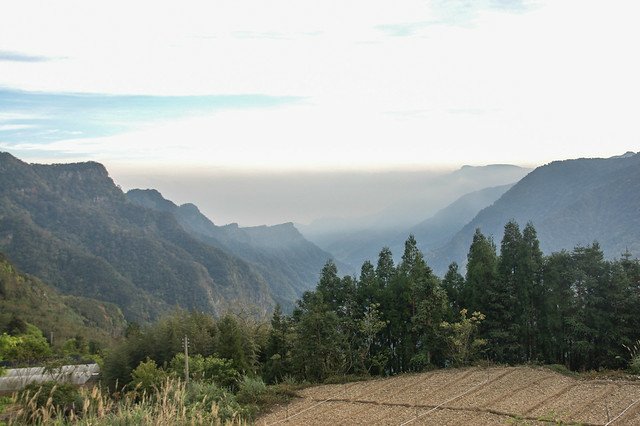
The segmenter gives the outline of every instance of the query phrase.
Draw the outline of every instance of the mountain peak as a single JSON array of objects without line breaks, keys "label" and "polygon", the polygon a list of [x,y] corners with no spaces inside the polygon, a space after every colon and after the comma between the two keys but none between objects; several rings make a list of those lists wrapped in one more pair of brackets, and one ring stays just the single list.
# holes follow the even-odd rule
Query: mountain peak
[{"label": "mountain peak", "polygon": [[610,157],[608,157],[612,159],[621,158],[628,158],[633,156],[637,154],[636,153],[632,151],[628,151],[624,153],[625,154]]},{"label": "mountain peak", "polygon": [[42,164],[32,164],[31,166],[42,176],[46,178],[52,178],[69,182],[73,181],[77,182],[90,180],[95,182],[108,180],[108,184],[112,185],[113,183],[106,168],[103,164],[92,161],[86,161],[88,162],[66,163]]},{"label": "mountain peak", "polygon": [[126,194],[128,199],[144,207],[165,212],[172,212],[178,207],[172,202],[164,198],[160,192],[154,189],[131,189]]},{"label": "mountain peak", "polygon": [[11,154],[7,152],[4,152],[0,151],[0,162],[8,162],[21,163],[26,165],[26,163],[15,157]]},{"label": "mountain peak", "polygon": [[195,204],[191,203],[185,203],[181,205],[180,204],[180,208],[184,210],[185,212],[194,213],[201,213],[199,209]]}]

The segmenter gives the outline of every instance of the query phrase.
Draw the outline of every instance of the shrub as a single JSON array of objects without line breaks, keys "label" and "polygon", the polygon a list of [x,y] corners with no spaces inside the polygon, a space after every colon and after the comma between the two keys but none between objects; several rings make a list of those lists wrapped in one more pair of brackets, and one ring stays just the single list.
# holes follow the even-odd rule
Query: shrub
[{"label": "shrub", "polygon": [[[77,387],[75,385],[67,383],[58,383],[51,381],[40,384],[34,383],[27,385],[23,391],[21,391],[21,396],[24,397],[30,396],[30,399],[36,404],[36,408],[44,407],[48,404],[55,407],[68,407],[78,402],[79,394]],[[50,397],[52,401],[48,401]]]},{"label": "shrub", "polygon": [[[204,378],[205,372],[205,358],[199,354],[193,356],[189,356],[189,378],[196,380],[200,380]],[[185,356],[184,353],[179,353],[174,356],[169,365],[169,371],[177,377],[184,377]]]},{"label": "shrub", "polygon": [[640,355],[637,355],[630,361],[629,368],[632,374],[636,374],[640,375]]},{"label": "shrub", "polygon": [[17,396],[16,402],[19,407],[17,418],[19,422],[32,423],[45,423],[50,419],[63,416],[70,415],[82,410],[83,403],[78,390],[74,385],[66,383],[57,383],[52,381],[39,384],[33,383],[25,387]]},{"label": "shrub", "polygon": [[2,396],[4,397],[0,397],[0,414],[1,414],[5,411],[6,407],[10,405],[12,403],[12,399],[11,398],[7,396]]},{"label": "shrub", "polygon": [[254,410],[248,409],[239,403],[235,395],[211,382],[199,381],[192,381],[188,386],[184,405],[193,411],[207,410],[215,406],[217,416],[224,425],[227,422],[237,422],[244,418],[250,418]]},{"label": "shrub", "polygon": [[[358,382],[367,380],[371,379],[371,376],[364,374],[350,374],[346,375],[333,375],[326,378],[323,382],[325,384],[342,384],[347,383]],[[283,379],[282,383],[294,386],[298,383],[292,380],[290,376],[284,380]]]},{"label": "shrub", "polygon": [[132,380],[131,385],[140,391],[150,393],[154,390],[159,388],[166,379],[166,373],[156,365],[155,361],[147,358],[147,362],[143,361],[131,372]]},{"label": "shrub", "polygon": [[18,336],[10,336],[4,333],[0,336],[0,357],[19,363],[26,363],[45,359],[51,355],[51,349],[47,341],[42,334],[40,330],[33,326],[28,325],[28,333]]},{"label": "shrub", "polygon": [[236,389],[240,378],[239,372],[233,367],[233,362],[227,359],[219,358],[214,356],[210,356],[204,359],[204,376],[206,379],[210,379],[220,386],[234,390]]},{"label": "shrub", "polygon": [[227,399],[228,392],[214,383],[201,381],[192,381],[187,388],[187,394],[184,402],[188,405],[199,405],[207,407],[214,403]]},{"label": "shrub", "polygon": [[454,323],[442,322],[440,327],[444,334],[449,356],[455,366],[464,366],[478,358],[487,343],[485,339],[481,339],[477,338],[479,325],[486,319],[485,315],[479,312],[472,312],[471,317],[467,317],[467,309],[460,310],[460,321]]},{"label": "shrub", "polygon": [[266,386],[261,378],[252,378],[245,375],[243,379],[239,385],[239,390],[237,394],[237,398],[240,403],[247,404],[257,404],[261,397],[266,391]]}]

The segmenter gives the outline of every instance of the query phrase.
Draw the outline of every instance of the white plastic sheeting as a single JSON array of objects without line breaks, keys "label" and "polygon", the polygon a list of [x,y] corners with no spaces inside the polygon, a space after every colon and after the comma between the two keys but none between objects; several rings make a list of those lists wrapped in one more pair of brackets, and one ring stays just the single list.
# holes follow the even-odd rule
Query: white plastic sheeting
[{"label": "white plastic sheeting", "polygon": [[55,381],[61,383],[71,383],[80,386],[84,385],[92,379],[96,379],[100,372],[99,364],[82,364],[80,365],[66,365],[58,368],[48,369],[44,367],[35,367],[25,368],[7,369],[2,377],[0,377],[0,392],[10,392],[20,390],[31,383],[42,383],[48,381]]}]

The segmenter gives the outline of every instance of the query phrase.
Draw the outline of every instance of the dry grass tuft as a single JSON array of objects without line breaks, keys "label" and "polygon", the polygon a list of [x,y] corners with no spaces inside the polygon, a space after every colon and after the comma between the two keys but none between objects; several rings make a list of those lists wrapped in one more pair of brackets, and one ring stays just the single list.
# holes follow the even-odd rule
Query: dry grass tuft
[{"label": "dry grass tuft", "polygon": [[223,416],[219,404],[206,397],[193,403],[189,401],[189,388],[179,379],[167,379],[161,386],[148,393],[133,391],[112,396],[106,394],[98,387],[80,390],[78,399],[71,405],[55,405],[53,395],[55,386],[51,391],[44,405],[37,403],[41,396],[42,388],[35,392],[28,392],[14,395],[13,402],[20,408],[8,419],[8,425],[34,424],[39,425],[85,425],[89,426],[124,425],[240,425],[247,424],[240,411],[230,411],[227,407]]}]

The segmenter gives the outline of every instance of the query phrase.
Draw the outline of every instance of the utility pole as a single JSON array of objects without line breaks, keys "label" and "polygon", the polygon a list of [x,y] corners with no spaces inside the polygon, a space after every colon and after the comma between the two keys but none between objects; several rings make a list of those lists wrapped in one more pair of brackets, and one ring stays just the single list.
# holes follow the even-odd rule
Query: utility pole
[{"label": "utility pole", "polygon": [[189,379],[189,364],[188,347],[189,341],[188,343],[188,338],[185,334],[184,340],[184,344],[185,362],[184,370],[185,378],[185,384],[188,385]]}]

